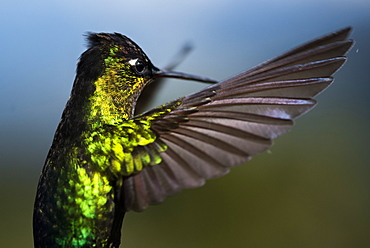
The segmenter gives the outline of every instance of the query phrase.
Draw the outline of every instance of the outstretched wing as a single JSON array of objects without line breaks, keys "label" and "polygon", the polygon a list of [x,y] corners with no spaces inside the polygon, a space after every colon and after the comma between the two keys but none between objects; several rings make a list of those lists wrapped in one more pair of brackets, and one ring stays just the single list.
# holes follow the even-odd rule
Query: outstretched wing
[{"label": "outstretched wing", "polygon": [[303,45],[238,75],[209,87],[199,92],[179,99],[159,107],[133,119],[132,122],[149,124],[149,129],[154,138],[150,144],[137,145],[133,150],[132,167],[141,155],[147,158],[147,162],[139,161],[140,172],[124,178],[122,193],[125,210],[143,211],[148,205],[161,203],[167,196],[172,195],[185,188],[199,187],[204,184],[206,179],[218,177],[226,174],[231,166],[235,166],[247,161],[253,156],[266,150],[272,145],[272,140],[286,132],[292,127],[294,119],[311,109],[315,104],[313,97],[322,91],[332,83],[333,79],[331,75],[341,67],[346,60],[344,56],[354,42],[346,39],[352,29],[346,28]]}]

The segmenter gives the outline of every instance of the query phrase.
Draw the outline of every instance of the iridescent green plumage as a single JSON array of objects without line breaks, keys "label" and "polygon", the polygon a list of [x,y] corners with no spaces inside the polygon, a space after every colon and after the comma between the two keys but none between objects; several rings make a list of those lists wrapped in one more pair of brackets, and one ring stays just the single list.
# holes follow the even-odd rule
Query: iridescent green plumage
[{"label": "iridescent green plumage", "polygon": [[77,70],[77,74],[70,98],[64,111],[41,175],[36,198],[34,214],[34,231],[35,247],[119,247],[121,226],[126,211],[142,211],[149,205],[162,202],[166,197],[174,194],[185,188],[198,187],[204,184],[206,179],[218,177],[227,173],[231,167],[242,163],[271,146],[273,139],[288,131],[293,124],[292,120],[312,108],[316,104],[312,98],[327,87],[334,80],[330,77],[345,61],[344,55],[354,42],[346,39],[351,29],[347,28],[313,41],[229,79],[215,84],[201,91],[170,102],[137,116],[133,116],[137,99],[144,87],[158,77],[174,77],[209,82],[213,80],[174,72],[160,70],[153,65],[141,49],[131,40],[121,34],[89,34],[89,50],[82,54]]},{"label": "iridescent green plumage", "polygon": [[[160,152],[166,150],[166,145],[161,141],[156,142],[157,134],[151,128],[152,121],[169,112],[181,102],[157,109],[152,115],[131,119],[137,99],[144,86],[154,80],[153,73],[159,74],[163,72],[154,67],[141,49],[129,39],[119,34],[102,34],[89,34],[90,48],[81,56],[72,93],[57,130],[40,179],[36,200],[34,217],[35,247],[118,247],[120,240],[120,229],[125,211],[123,200],[120,195],[124,178],[140,171],[146,166],[159,164],[161,160]],[[154,144],[156,152],[149,152],[138,148]],[[198,80],[208,81],[198,76]]]}]

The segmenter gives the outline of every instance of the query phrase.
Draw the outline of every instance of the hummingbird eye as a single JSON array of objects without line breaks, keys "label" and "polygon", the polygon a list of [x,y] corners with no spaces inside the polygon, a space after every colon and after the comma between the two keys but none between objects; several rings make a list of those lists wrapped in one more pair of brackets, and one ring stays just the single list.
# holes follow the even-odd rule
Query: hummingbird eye
[{"label": "hummingbird eye", "polygon": [[137,74],[143,74],[145,71],[147,67],[145,63],[139,59],[133,59],[129,61],[129,64],[131,64],[134,70]]},{"label": "hummingbird eye", "polygon": [[139,60],[137,60],[135,64],[135,69],[136,67],[137,72],[142,73],[143,73],[146,68],[145,64],[141,61]]}]

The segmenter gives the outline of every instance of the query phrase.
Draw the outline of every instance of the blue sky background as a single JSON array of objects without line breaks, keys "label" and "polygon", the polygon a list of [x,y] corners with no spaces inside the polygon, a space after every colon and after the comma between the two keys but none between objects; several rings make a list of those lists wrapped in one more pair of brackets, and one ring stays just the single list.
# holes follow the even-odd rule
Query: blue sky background
[{"label": "blue sky background", "polygon": [[[88,31],[105,32],[120,32],[130,37],[139,44],[158,67],[165,65],[185,42],[191,42],[195,48],[190,55],[177,69],[222,80],[311,39],[350,25],[354,27],[353,37],[357,42],[349,55],[349,61],[336,76],[337,80],[327,91],[318,97],[319,103],[315,110],[300,119],[291,133],[279,139],[269,153],[258,156],[246,165],[236,168],[225,178],[210,181],[207,186],[196,190],[187,190],[157,207],[153,207],[140,214],[130,213],[126,218],[123,231],[125,247],[366,247],[370,223],[368,208],[370,203],[368,142],[369,138],[370,14],[369,0],[285,1],[262,0],[256,1],[226,0],[150,1],[14,1],[2,0],[0,6],[0,200],[0,247],[16,248],[32,246],[32,230],[31,223],[33,203],[38,177],[71,88],[79,55],[86,49],[83,34]],[[202,84],[169,80],[154,105],[161,103],[202,88]]]}]

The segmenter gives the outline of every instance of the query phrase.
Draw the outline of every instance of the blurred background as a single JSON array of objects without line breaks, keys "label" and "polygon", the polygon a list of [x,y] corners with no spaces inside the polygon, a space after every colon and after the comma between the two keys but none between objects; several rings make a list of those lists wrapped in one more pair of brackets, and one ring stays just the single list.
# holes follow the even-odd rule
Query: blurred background
[{"label": "blurred background", "polygon": [[[155,248],[254,247],[258,248],[295,247],[344,247],[370,247],[370,175],[369,162],[370,118],[369,114],[370,98],[370,0],[310,0],[296,1],[250,0],[124,1],[113,0],[107,1],[24,1],[2,0],[0,4],[0,243],[0,247],[13,248],[32,247],[32,218],[33,204],[38,178],[74,79],[76,63],[86,44],[83,35],[86,31],[107,32],[120,32],[132,38],[144,49],[154,64],[160,67],[166,65],[186,42],[191,42],[195,48],[177,70],[218,79],[229,77],[304,42],[349,25],[355,27],[352,37],[357,42],[349,54],[347,64],[335,75],[336,81],[330,88],[318,97],[319,104],[313,111],[299,119],[291,132],[275,141],[275,146],[246,164],[235,168],[225,177],[209,181],[204,188],[183,191],[180,195],[168,198],[161,206],[151,207],[142,213],[128,213],[125,218],[123,232],[123,248]],[[152,106],[203,88],[202,84],[168,79]]]}]

